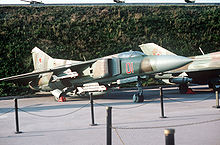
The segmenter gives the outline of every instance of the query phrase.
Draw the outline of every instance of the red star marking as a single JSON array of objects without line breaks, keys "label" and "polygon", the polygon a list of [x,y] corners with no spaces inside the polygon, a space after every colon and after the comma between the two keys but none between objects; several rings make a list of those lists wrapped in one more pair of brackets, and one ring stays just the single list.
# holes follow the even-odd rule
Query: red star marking
[{"label": "red star marking", "polygon": [[39,60],[40,64],[42,60],[40,57]]},{"label": "red star marking", "polygon": [[154,49],[153,49],[152,53],[153,51],[153,55],[157,55],[158,50],[156,48]]},{"label": "red star marking", "polygon": [[159,50],[155,48],[156,49],[153,49],[152,53],[153,51],[153,55],[161,55],[162,54]]}]

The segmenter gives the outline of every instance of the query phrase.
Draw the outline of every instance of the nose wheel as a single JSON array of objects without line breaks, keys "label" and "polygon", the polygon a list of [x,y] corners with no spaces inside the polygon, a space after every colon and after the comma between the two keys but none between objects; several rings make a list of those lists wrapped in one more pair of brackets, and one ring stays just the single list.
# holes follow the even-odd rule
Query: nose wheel
[{"label": "nose wheel", "polygon": [[144,101],[144,98],[143,94],[142,94],[136,93],[138,94],[134,94],[133,97],[133,102],[136,103],[140,103]]},{"label": "nose wheel", "polygon": [[138,91],[138,93],[134,94],[133,97],[133,102],[135,103],[139,103],[144,102],[144,99],[142,85],[141,80],[138,76],[138,81],[136,87],[137,85]]}]

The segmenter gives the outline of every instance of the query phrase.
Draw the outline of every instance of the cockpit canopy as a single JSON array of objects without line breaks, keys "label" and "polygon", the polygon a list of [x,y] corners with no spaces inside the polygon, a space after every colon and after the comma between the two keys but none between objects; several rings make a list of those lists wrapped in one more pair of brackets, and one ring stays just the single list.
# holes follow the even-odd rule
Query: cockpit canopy
[{"label": "cockpit canopy", "polygon": [[120,58],[125,58],[134,57],[141,56],[145,56],[145,54],[139,51],[133,51],[131,50],[127,52],[119,53],[118,56]]}]

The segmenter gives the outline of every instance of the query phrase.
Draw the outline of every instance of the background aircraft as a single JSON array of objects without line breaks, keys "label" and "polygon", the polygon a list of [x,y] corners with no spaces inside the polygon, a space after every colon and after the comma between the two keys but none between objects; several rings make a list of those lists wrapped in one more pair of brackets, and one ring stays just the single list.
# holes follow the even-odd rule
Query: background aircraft
[{"label": "background aircraft", "polygon": [[125,3],[125,0],[113,0],[114,2],[119,3]]},{"label": "background aircraft", "polygon": [[[181,85],[179,87],[180,93],[186,93],[188,88],[188,83],[201,84],[208,84],[211,89],[212,87],[215,91],[217,89],[217,85],[219,85],[220,83],[220,51],[218,52],[217,52],[196,56],[189,57],[194,61],[182,67],[165,73],[160,75],[160,74],[155,76],[156,79],[162,79],[164,82],[169,83],[173,83]],[[144,44],[140,45],[140,47],[145,54],[148,55],[170,55],[177,56],[177,55],[153,43],[146,43],[148,44]]]},{"label": "background aircraft", "polygon": [[172,55],[170,56],[147,56],[141,52],[133,51],[125,52],[87,61],[75,61],[71,60],[55,59],[51,57],[36,47],[32,50],[32,54],[34,66],[34,71],[29,73],[19,75],[0,79],[0,81],[12,81],[16,80],[25,79],[29,81],[29,87],[35,90],[49,91],[55,96],[55,100],[63,100],[66,93],[69,92],[73,92],[76,94],[81,94],[89,92],[101,92],[105,91],[112,86],[137,81],[139,90],[137,94],[134,94],[133,98],[134,102],[143,102],[144,99],[140,82],[141,79],[146,78],[151,74],[158,73],[178,68],[192,61],[190,59],[185,57]]},{"label": "background aircraft", "polygon": [[32,0],[22,0],[20,1],[29,2],[29,3],[34,5],[37,4],[44,4],[42,1],[38,2],[40,1]]},{"label": "background aircraft", "polygon": [[195,3],[195,0],[185,0],[186,3]]}]

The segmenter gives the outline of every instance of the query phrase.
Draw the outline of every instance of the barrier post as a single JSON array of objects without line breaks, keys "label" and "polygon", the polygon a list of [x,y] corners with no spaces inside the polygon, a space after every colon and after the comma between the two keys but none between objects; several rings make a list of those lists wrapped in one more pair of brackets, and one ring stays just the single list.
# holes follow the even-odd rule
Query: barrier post
[{"label": "barrier post", "polygon": [[106,107],[107,113],[106,119],[107,123],[107,124],[106,127],[107,125],[106,131],[107,129],[107,135],[106,133],[107,137],[107,145],[112,145],[112,107]]},{"label": "barrier post", "polygon": [[15,117],[16,129],[15,134],[19,134],[23,132],[19,131],[19,126],[18,113],[18,103],[17,98],[14,99],[15,105]]},{"label": "barrier post", "polygon": [[216,93],[216,106],[212,106],[215,108],[220,108],[219,103],[219,92],[218,91],[214,92]]},{"label": "barrier post", "polygon": [[162,87],[159,87],[160,91],[160,95],[161,109],[161,117],[159,118],[168,118],[164,115],[164,111],[163,98],[163,91]]},{"label": "barrier post", "polygon": [[90,97],[91,111],[91,116],[92,124],[89,125],[91,126],[95,126],[98,125],[94,123],[94,106],[93,99],[93,95],[94,94],[90,93]]},{"label": "barrier post", "polygon": [[165,138],[165,145],[175,145],[174,136],[175,130],[173,129],[166,129],[164,130]]}]

